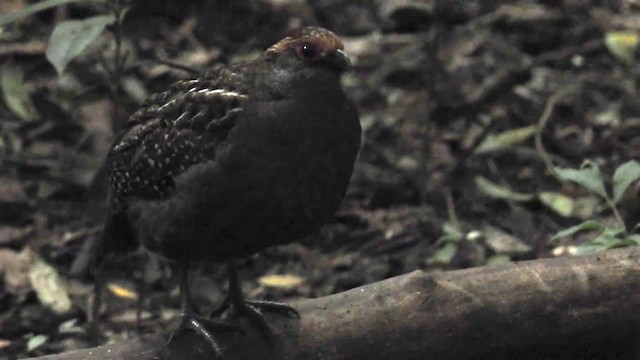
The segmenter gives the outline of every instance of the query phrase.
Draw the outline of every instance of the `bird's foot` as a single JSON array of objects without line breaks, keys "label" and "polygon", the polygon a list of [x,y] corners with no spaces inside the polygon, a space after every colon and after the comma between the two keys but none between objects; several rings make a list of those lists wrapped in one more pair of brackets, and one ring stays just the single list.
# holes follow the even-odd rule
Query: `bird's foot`
[{"label": "bird's foot", "polygon": [[215,355],[215,359],[219,360],[223,358],[223,352],[218,342],[208,329],[214,328],[226,331],[230,331],[245,332],[240,327],[217,320],[209,319],[186,312],[181,315],[181,322],[177,329],[171,334],[167,342],[167,346],[178,336],[187,330],[190,329],[194,331],[206,341],[211,347]]},{"label": "bird's foot", "polygon": [[266,310],[279,313],[286,316],[299,319],[301,317],[298,311],[294,308],[284,303],[277,302],[273,301],[259,300],[245,300],[244,303],[260,311],[262,310]]},{"label": "bird's foot", "polygon": [[292,307],[286,304],[272,301],[256,300],[244,300],[231,304],[231,302],[228,298],[219,306],[214,310],[211,316],[218,316],[225,312],[229,307],[233,307],[233,314],[239,316],[246,316],[250,321],[256,325],[267,340],[271,341],[272,337],[272,333],[265,316],[263,310],[277,312],[291,318],[300,318],[300,315],[298,311]]},{"label": "bird's foot", "polygon": [[[286,304],[278,302],[273,301],[257,300],[243,300],[244,304],[251,306],[260,310],[265,309],[271,311],[278,312],[286,316],[293,318],[300,318],[299,312],[294,308]],[[228,296],[216,309],[214,309],[210,315],[210,318],[220,316],[232,305]]]}]

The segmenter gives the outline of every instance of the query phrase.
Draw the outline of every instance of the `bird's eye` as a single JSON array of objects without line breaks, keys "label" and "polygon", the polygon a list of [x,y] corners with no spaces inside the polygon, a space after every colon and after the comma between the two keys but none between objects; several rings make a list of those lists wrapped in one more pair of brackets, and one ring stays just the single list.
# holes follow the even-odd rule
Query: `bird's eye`
[{"label": "bird's eye", "polygon": [[318,56],[318,52],[316,48],[313,44],[312,44],[307,43],[300,46],[299,51],[300,56],[305,59],[313,59],[317,57]]}]

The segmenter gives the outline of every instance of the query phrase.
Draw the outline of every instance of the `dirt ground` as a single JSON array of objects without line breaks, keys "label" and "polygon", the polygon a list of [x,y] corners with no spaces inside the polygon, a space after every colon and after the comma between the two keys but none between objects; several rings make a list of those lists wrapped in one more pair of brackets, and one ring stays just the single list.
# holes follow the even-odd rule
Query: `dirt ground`
[{"label": "dirt ground", "polygon": [[[590,218],[609,225],[616,219],[603,200],[574,184],[560,181],[548,167],[578,168],[587,159],[598,165],[609,187],[614,169],[628,160],[640,158],[640,68],[635,56],[640,28],[640,3],[636,0],[547,1],[329,0],[225,0],[215,1],[133,1],[118,32],[111,25],[59,76],[46,58],[47,42],[56,22],[86,18],[106,11],[98,4],[71,4],[45,10],[8,24],[0,33],[0,65],[3,100],[0,104],[0,359],[42,355],[92,346],[86,318],[94,284],[82,256],[85,245],[100,234],[106,182],[101,166],[119,124],[149,95],[193,74],[173,63],[201,72],[212,66],[251,58],[296,26],[314,24],[330,28],[342,37],[355,69],[343,78],[346,90],[358,105],[365,137],[348,193],[338,214],[320,232],[295,244],[267,250],[241,263],[240,274],[246,295],[253,298],[283,300],[327,295],[415,270],[440,271],[591,251],[587,237],[575,236],[550,244],[553,234]],[[165,261],[142,251],[109,263],[100,322],[103,343],[173,326],[180,305],[175,275]],[[210,311],[226,292],[226,272],[214,263],[193,265],[192,296],[202,312]],[[638,186],[631,186],[618,207],[629,229],[639,220]],[[25,0],[3,0],[0,15],[22,10],[32,2]],[[115,75],[117,32],[124,66]]]}]

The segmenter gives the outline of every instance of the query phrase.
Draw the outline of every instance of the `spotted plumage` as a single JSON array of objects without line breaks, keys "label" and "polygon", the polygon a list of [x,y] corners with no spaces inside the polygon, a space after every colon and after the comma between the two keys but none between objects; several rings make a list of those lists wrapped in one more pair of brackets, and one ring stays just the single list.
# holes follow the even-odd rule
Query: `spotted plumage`
[{"label": "spotted plumage", "polygon": [[[152,96],[130,119],[125,129],[117,138],[107,158],[110,184],[110,207],[103,233],[93,254],[94,263],[100,263],[107,254],[130,250],[141,244],[147,249],[182,264],[183,327],[190,326],[207,340],[219,355],[221,350],[213,337],[193,314],[188,303],[186,261],[232,262],[272,246],[289,243],[313,233],[335,212],[346,192],[359,147],[361,130],[357,110],[342,88],[339,77],[351,67],[340,40],[328,30],[316,27],[307,27],[293,32],[264,52],[256,60],[224,69],[215,69],[194,80],[180,81],[164,92]],[[270,307],[292,314],[297,312],[284,304],[244,301],[234,268],[231,264],[229,303],[238,313],[248,315],[267,334],[268,327],[258,307]]]},{"label": "spotted plumage", "polygon": [[107,163],[111,188],[110,203],[113,211],[122,211],[126,206],[126,197],[136,197],[146,199],[162,199],[171,195],[175,188],[174,178],[192,166],[206,160],[214,160],[216,146],[224,140],[234,121],[242,111],[242,104],[248,97],[243,93],[247,90],[242,88],[241,75],[232,71],[221,69],[205,74],[202,78],[178,82],[167,91],[155,95],[148,99],[139,110],[132,115],[127,124],[127,128],[115,142],[108,156]]},{"label": "spotted plumage", "polygon": [[298,29],[269,48],[256,60],[226,68],[216,68],[195,79],[179,81],[163,92],[151,96],[130,118],[125,129],[116,139],[107,158],[110,185],[109,198],[110,209],[102,238],[92,258],[99,263],[107,254],[130,250],[141,243],[148,249],[170,258],[190,257],[196,260],[217,261],[246,256],[273,245],[291,242],[316,230],[337,208],[346,190],[360,142],[360,127],[356,109],[346,96],[340,84],[340,75],[350,67],[341,43],[332,32],[316,27]]}]

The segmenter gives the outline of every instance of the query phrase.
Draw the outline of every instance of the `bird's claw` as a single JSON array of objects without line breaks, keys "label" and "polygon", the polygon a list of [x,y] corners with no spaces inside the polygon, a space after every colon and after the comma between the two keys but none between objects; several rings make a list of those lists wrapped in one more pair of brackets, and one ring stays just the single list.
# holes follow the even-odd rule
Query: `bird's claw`
[{"label": "bird's claw", "polygon": [[298,311],[294,308],[286,304],[278,302],[261,300],[246,300],[245,304],[249,305],[255,308],[277,312],[289,317],[298,319],[301,317]]},{"label": "bird's claw", "polygon": [[[263,312],[259,309],[265,309],[271,311],[277,312],[289,317],[298,319],[301,317],[298,311],[294,308],[286,304],[278,302],[271,301],[257,300],[244,300],[244,304],[257,308],[258,312]],[[225,298],[225,300],[215,309],[211,312],[210,317],[211,318],[222,315],[231,305],[229,298]],[[238,312],[242,313],[242,309]]]},{"label": "bird's claw", "polygon": [[239,304],[232,304],[227,298],[223,303],[214,310],[211,316],[218,316],[225,312],[229,307],[233,307],[233,314],[237,316],[245,316],[258,327],[265,338],[270,342],[272,341],[272,332],[270,327],[263,312],[264,310],[277,312],[283,315],[293,318],[300,318],[299,312],[291,306],[279,302],[258,300],[244,300]]},{"label": "bird's claw", "polygon": [[215,359],[219,360],[223,360],[223,352],[219,344],[211,333],[207,328],[216,328],[225,331],[236,331],[244,334],[245,332],[242,328],[225,322],[209,319],[192,314],[186,313],[181,314],[181,320],[180,324],[176,330],[172,332],[167,342],[167,346],[178,336],[188,329],[195,331],[200,336],[210,345],[215,355]]}]

